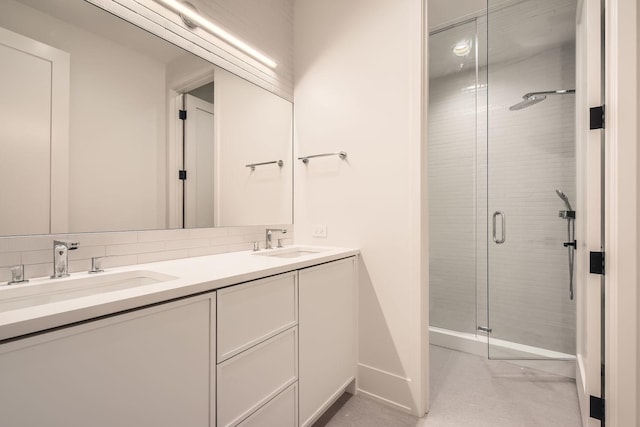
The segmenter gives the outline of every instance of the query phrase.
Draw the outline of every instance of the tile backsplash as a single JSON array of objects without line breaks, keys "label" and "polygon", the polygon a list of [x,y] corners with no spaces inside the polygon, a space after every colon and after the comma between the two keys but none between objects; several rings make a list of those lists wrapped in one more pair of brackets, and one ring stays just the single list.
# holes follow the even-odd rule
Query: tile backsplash
[{"label": "tile backsplash", "polygon": [[[293,243],[293,227],[289,225],[266,225],[260,226],[139,231],[45,235],[0,238],[0,282],[5,282],[11,279],[10,267],[24,263],[26,278],[44,277],[52,274],[53,267],[52,240],[74,241],[79,243],[78,249],[69,252],[69,272],[89,271],[92,257],[103,257],[102,265],[105,269],[122,266],[248,250],[253,247],[252,242],[259,241],[262,249],[265,245],[265,228],[286,228],[288,233],[282,236],[285,246]],[[281,237],[277,235],[274,239]]]}]

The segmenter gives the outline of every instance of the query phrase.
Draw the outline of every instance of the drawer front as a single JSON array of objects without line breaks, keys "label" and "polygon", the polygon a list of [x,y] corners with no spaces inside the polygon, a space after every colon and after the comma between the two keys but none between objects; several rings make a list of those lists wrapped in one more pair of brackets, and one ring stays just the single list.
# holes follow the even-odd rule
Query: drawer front
[{"label": "drawer front", "polygon": [[297,427],[297,383],[295,383],[266,404],[238,425],[241,427]]},{"label": "drawer front", "polygon": [[297,279],[295,273],[287,273],[273,277],[231,287],[218,291],[217,310],[218,337],[217,348],[217,362],[219,363],[297,324],[298,313],[297,306]]},{"label": "drawer front", "polygon": [[298,334],[296,326],[222,363],[217,366],[217,427],[235,425],[278,394],[297,380],[297,348]]}]

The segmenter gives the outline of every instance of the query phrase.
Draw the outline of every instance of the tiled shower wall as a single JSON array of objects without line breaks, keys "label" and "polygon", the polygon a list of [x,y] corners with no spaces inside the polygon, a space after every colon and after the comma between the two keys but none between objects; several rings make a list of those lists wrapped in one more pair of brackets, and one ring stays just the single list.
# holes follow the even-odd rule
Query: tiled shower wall
[{"label": "tiled shower wall", "polygon": [[69,252],[69,268],[71,272],[80,272],[89,270],[92,257],[103,257],[103,268],[107,268],[191,257],[217,254],[251,249],[253,241],[259,241],[262,249],[265,245],[265,228],[288,228],[288,233],[284,237],[283,244],[293,244],[293,228],[289,225],[261,226],[163,230],[52,235],[0,238],[0,283],[11,279],[10,266],[25,264],[25,274],[27,278],[50,276],[53,270],[53,261],[52,243],[54,239],[79,243],[79,249]]},{"label": "tiled shower wall", "polygon": [[[520,101],[523,94],[534,91],[573,89],[575,85],[575,54],[573,45],[562,45],[532,57],[489,66],[488,86],[481,85],[477,94],[468,88],[475,86],[475,73],[457,73],[430,80],[428,164],[429,171],[430,259],[430,325],[462,332],[475,333],[478,325],[488,325],[493,329],[491,337],[575,355],[575,305],[568,297],[568,269],[567,250],[561,245],[566,239],[566,222],[557,216],[564,206],[555,193],[556,188],[562,189],[575,203],[574,96],[550,96],[544,102],[520,111],[509,111],[508,107]],[[503,211],[507,218],[507,240],[502,246],[492,242],[488,226],[493,211]],[[487,169],[490,195],[487,199]],[[487,298],[487,277],[489,277],[489,298]],[[479,107],[476,111],[476,94]]]}]

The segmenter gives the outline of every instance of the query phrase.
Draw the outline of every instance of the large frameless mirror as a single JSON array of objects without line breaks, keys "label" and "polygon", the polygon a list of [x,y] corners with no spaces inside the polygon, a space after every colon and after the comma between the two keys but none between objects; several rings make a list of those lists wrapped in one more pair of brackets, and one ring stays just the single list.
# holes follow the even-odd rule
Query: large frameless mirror
[{"label": "large frameless mirror", "polygon": [[3,95],[0,101],[0,197],[3,207],[0,211],[0,236],[37,234],[279,224],[292,223],[292,103],[82,0],[4,0],[0,5],[0,89]]}]

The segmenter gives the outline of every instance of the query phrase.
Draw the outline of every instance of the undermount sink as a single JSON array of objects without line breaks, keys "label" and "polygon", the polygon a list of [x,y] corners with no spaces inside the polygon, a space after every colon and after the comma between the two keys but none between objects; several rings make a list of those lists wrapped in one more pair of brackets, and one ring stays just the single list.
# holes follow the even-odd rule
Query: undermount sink
[{"label": "undermount sink", "polygon": [[105,273],[77,278],[44,280],[31,283],[12,285],[0,287],[0,312],[47,304],[67,300],[142,286],[176,279],[176,277],[151,271],[139,270],[111,274]]},{"label": "undermount sink", "polygon": [[258,252],[255,252],[254,255],[271,257],[282,258],[295,258],[303,256],[315,254],[323,252],[329,249],[324,248],[313,247],[291,247],[287,248],[269,249]]}]

